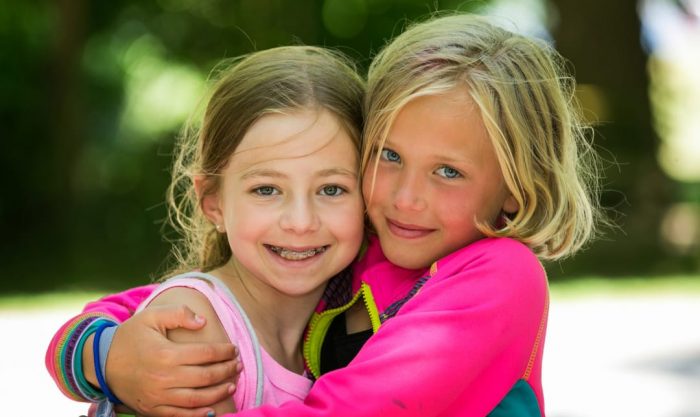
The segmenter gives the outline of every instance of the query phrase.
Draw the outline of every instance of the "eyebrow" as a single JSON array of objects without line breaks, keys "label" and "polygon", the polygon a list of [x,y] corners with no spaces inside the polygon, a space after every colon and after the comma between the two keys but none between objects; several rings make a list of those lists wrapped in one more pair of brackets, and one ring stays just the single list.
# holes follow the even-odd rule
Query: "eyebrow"
[{"label": "eyebrow", "polygon": [[[272,169],[255,169],[245,173],[241,177],[242,180],[258,177],[279,178],[283,179],[288,177],[286,174]],[[344,168],[328,168],[315,173],[317,177],[328,177],[336,175],[349,176],[347,177],[358,178],[358,173]]]},{"label": "eyebrow", "polygon": [[446,162],[447,163],[454,163],[458,164],[462,163],[469,164],[474,164],[474,160],[467,158],[455,158],[450,156],[444,155],[438,155],[438,158],[442,161]]},{"label": "eyebrow", "polygon": [[255,169],[247,172],[241,176],[242,181],[243,180],[255,177],[265,177],[282,178],[286,178],[287,176],[281,172],[269,169]]},{"label": "eyebrow", "polygon": [[328,169],[322,170],[317,173],[317,176],[322,177],[327,177],[337,175],[348,176],[354,178],[358,177],[357,171],[353,171],[343,168],[330,168]]}]

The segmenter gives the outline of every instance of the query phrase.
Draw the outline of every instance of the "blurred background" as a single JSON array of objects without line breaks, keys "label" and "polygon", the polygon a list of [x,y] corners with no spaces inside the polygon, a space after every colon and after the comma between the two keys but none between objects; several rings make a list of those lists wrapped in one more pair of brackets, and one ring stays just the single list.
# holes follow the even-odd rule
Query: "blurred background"
[{"label": "blurred background", "polygon": [[[616,415],[700,417],[696,393],[700,392],[700,339],[696,323],[700,314],[700,0],[494,0],[490,1],[344,0],[206,0],[102,1],[70,0],[40,1],[0,0],[0,166],[4,187],[0,208],[3,235],[0,258],[6,276],[0,281],[0,322],[4,330],[48,325],[34,349],[41,356],[52,330],[97,294],[148,282],[164,269],[169,249],[163,202],[174,137],[203,94],[209,70],[221,59],[276,46],[300,43],[338,48],[354,57],[363,71],[381,46],[409,23],[439,10],[459,10],[494,15],[504,26],[548,40],[567,58],[579,84],[578,95],[587,116],[596,128],[595,143],[607,161],[603,202],[617,226],[574,259],[546,265],[554,293],[546,369],[552,389],[550,415],[562,417]],[[587,414],[585,407],[612,393],[629,392],[630,398]],[[613,348],[617,349],[618,378],[588,365],[602,362]],[[645,389],[662,394],[657,411],[638,397]],[[17,360],[0,361],[0,378],[9,381],[7,370],[20,370]],[[608,381],[582,403],[575,394],[602,382]],[[666,377],[680,384],[667,392],[653,385]],[[643,412],[629,413],[623,406],[642,403]],[[655,346],[654,354],[636,356],[644,346]],[[654,371],[645,378],[629,370],[640,368]],[[42,373],[38,357],[32,363]],[[33,316],[40,322],[24,322]]]},{"label": "blurred background", "polygon": [[618,227],[574,259],[547,267],[553,281],[594,274],[609,277],[697,273],[700,268],[700,46],[699,2],[695,0],[590,1],[560,0],[483,1],[341,0],[204,0],[112,1],[60,0],[45,2],[2,0],[0,11],[0,92],[2,149],[0,161],[5,186],[0,206],[3,233],[2,264],[11,279],[0,280],[2,292],[30,292],[72,288],[117,289],[143,282],[161,271],[170,246],[162,239],[165,211],[163,202],[174,136],[201,97],[208,73],[219,60],[270,47],[298,43],[336,47],[355,57],[364,69],[375,52],[407,23],[437,10],[467,10],[496,15],[504,25],[550,40],[569,61],[579,83],[579,95],[588,117],[597,127],[596,144],[608,161],[603,199]]}]

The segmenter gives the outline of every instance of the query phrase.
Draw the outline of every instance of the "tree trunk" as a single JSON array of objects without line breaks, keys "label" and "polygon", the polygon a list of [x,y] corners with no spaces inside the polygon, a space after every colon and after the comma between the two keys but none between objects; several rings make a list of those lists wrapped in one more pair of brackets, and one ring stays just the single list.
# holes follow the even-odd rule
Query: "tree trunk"
[{"label": "tree trunk", "polygon": [[[85,119],[84,109],[82,105],[82,91],[80,71],[82,53],[84,48],[86,33],[86,0],[60,0],[55,3],[56,13],[56,32],[57,36],[51,68],[50,101],[53,109],[50,134],[52,140],[51,170],[54,177],[46,179],[53,184],[48,194],[57,200],[53,202],[54,206],[70,206],[75,200],[75,175],[84,144],[84,128],[82,124]],[[61,208],[55,207],[61,212]]]},{"label": "tree trunk", "polygon": [[616,223],[621,226],[621,230],[608,231],[605,238],[570,263],[576,270],[618,274],[651,273],[663,267],[665,257],[660,236],[660,224],[662,216],[669,202],[673,183],[662,171],[657,161],[658,138],[653,128],[648,90],[647,58],[640,44],[640,23],[636,8],[636,1],[626,0],[613,1],[605,0],[552,0],[558,20],[553,31],[557,49],[572,63],[578,84],[588,91],[601,92],[602,106],[594,106],[582,96],[583,108],[591,111],[597,107],[599,122],[596,127],[596,145],[601,148],[606,159],[616,160],[618,164],[609,167],[606,173],[603,203],[619,212]]}]

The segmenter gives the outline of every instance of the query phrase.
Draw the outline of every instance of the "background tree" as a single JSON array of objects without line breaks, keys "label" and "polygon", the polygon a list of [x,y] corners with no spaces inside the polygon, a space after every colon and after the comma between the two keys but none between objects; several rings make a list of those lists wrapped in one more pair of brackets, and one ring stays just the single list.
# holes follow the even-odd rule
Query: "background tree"
[{"label": "background tree", "polygon": [[641,29],[636,0],[616,1],[594,0],[583,2],[571,0],[553,0],[554,37],[556,47],[572,64],[580,89],[580,98],[588,114],[596,120],[596,142],[609,162],[605,181],[607,190],[602,203],[616,210],[611,214],[620,226],[620,230],[609,230],[605,239],[598,242],[584,255],[569,262],[564,271],[571,269],[606,274],[633,274],[663,272],[683,267],[665,250],[660,233],[663,215],[674,197],[676,185],[660,168],[657,158],[659,139],[654,129],[649,97],[648,58],[640,43]]},{"label": "background tree", "polygon": [[[167,181],[173,140],[181,124],[202,95],[205,80],[213,65],[222,59],[265,48],[296,43],[337,47],[356,58],[363,71],[374,53],[406,24],[439,9],[476,10],[492,2],[393,0],[207,0],[180,0],[92,2],[73,0],[40,3],[4,0],[0,13],[0,133],[3,145],[0,159],[4,188],[0,208],[3,236],[0,251],[7,278],[0,281],[0,291],[31,291],[73,287],[109,289],[144,283],[161,270],[169,247],[161,237],[165,208],[162,203]],[[610,168],[605,202],[623,212],[623,234],[613,233],[576,260],[548,266],[552,277],[586,274],[668,271],[689,268],[661,250],[657,226],[674,188],[656,164],[657,139],[651,126],[644,55],[639,44],[639,25],[634,2],[554,0],[557,19],[555,29],[556,47],[573,62],[586,106],[601,117],[597,142],[621,162],[620,169]]]}]

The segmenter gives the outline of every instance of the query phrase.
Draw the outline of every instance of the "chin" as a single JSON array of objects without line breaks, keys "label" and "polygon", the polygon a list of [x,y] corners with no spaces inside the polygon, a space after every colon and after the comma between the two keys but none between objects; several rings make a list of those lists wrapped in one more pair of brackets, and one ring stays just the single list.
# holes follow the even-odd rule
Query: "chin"
[{"label": "chin", "polygon": [[416,257],[406,253],[400,253],[396,254],[388,253],[385,250],[385,255],[388,260],[395,265],[407,269],[415,269],[413,270],[425,269],[431,266],[432,262],[427,260],[421,259],[417,259]]}]

